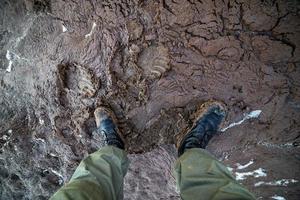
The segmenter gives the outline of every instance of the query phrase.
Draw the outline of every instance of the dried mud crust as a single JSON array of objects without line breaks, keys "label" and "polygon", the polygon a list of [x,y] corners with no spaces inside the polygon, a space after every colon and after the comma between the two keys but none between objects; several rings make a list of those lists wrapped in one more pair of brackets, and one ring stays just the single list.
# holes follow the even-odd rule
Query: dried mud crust
[{"label": "dried mud crust", "polygon": [[[121,0],[90,1],[76,0],[69,1],[57,0],[2,0],[0,6],[0,62],[0,199],[48,199],[61,186],[68,181],[81,159],[103,145],[103,138],[94,132],[96,125],[93,113],[100,104],[109,105],[116,114],[122,132],[128,144],[127,151],[137,157],[144,157],[145,153],[154,149],[153,155],[160,155],[160,151],[155,151],[158,145],[175,143],[174,136],[192,125],[190,118],[200,102],[215,98],[225,103],[228,109],[226,124],[240,120],[245,113],[258,109],[263,111],[258,119],[248,121],[215,137],[208,147],[211,152],[228,164],[247,163],[251,158],[256,159],[253,169],[266,168],[269,176],[260,178],[251,177],[241,182],[258,196],[267,199],[276,194],[287,199],[299,199],[299,185],[254,187],[255,182],[280,180],[284,178],[295,179],[299,176],[299,141],[300,119],[299,104],[300,78],[299,2],[292,0],[261,1],[257,0],[226,0],[222,1],[164,0],[155,1]],[[163,170],[163,174],[169,174],[169,169],[150,164],[160,159],[149,155],[149,162],[143,160],[131,169],[132,181],[126,185],[126,199],[140,199],[143,194],[151,199],[179,199],[172,184],[153,169],[149,170],[150,166]],[[168,183],[167,190],[159,191],[160,185]],[[167,154],[163,152],[163,160],[169,160]],[[161,180],[148,181],[156,178]]]}]

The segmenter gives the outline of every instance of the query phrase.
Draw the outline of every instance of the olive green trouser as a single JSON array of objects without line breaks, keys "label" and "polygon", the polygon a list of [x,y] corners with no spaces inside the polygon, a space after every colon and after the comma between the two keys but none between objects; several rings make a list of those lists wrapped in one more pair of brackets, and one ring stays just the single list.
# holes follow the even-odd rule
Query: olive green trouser
[{"label": "olive green trouser", "polygon": [[[123,179],[128,168],[129,161],[124,151],[115,147],[107,146],[90,155],[82,161],[76,170],[69,183],[64,186],[54,194],[51,200],[113,200],[122,199],[123,193]],[[175,169],[177,184],[180,190],[180,195],[183,200],[214,199],[226,199],[230,200],[239,199],[255,199],[253,195],[246,189],[238,183],[224,165],[211,156],[208,152],[202,149],[194,148],[186,151],[176,162]]]}]

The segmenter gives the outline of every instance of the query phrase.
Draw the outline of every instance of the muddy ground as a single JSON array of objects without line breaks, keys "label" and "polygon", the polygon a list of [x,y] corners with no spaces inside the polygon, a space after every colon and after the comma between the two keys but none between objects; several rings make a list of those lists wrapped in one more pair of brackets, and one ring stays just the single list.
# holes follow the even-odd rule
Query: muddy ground
[{"label": "muddy ground", "polygon": [[226,124],[240,120],[244,114],[254,110],[263,110],[259,118],[250,120],[219,135],[209,145],[208,150],[229,166],[238,179],[260,199],[282,198],[289,199],[300,199],[300,163],[299,159],[300,107],[300,3],[296,0],[137,0],[87,0],[0,0],[0,7],[0,149],[0,199],[47,199],[68,180],[82,158],[103,145],[102,139],[95,131],[93,111],[99,104],[110,105],[117,114],[127,142],[127,148],[132,163],[125,180],[124,199],[179,199],[171,170],[177,154],[174,145],[174,135],[192,124],[189,117],[199,103],[209,99],[222,100],[229,108]]}]

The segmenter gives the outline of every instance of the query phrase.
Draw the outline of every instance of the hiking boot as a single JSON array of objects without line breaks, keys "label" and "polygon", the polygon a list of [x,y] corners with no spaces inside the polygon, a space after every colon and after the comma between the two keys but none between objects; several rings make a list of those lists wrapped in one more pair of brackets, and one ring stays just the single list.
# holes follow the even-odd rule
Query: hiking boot
[{"label": "hiking boot", "polygon": [[192,128],[177,136],[177,142],[176,146],[178,150],[178,156],[181,156],[187,149],[194,148],[202,148],[204,149],[207,145],[209,141],[217,132],[220,125],[222,121],[226,115],[226,110],[225,105],[219,102],[214,101],[210,101],[201,105],[199,109],[195,112],[195,119]]},{"label": "hiking boot", "polygon": [[125,141],[120,131],[117,126],[117,120],[113,112],[109,109],[105,107],[98,107],[94,112],[95,119],[98,131],[105,137],[105,141],[107,145],[111,145],[117,147],[121,149],[125,149]]}]

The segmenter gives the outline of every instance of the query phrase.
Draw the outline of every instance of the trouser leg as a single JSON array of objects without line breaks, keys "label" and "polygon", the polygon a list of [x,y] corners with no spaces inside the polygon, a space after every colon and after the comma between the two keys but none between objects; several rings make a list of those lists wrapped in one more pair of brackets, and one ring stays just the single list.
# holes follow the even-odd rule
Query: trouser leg
[{"label": "trouser leg", "polygon": [[102,148],[95,153],[91,154],[80,163],[73,175],[69,183],[67,184],[54,194],[51,200],[83,200],[87,199],[92,200],[116,200],[122,198],[123,194],[123,179],[128,169],[129,161],[124,150],[111,146],[107,146]]},{"label": "trouser leg", "polygon": [[206,150],[198,148],[192,148],[194,149],[189,149],[181,156],[178,159],[175,166],[175,170],[177,183],[177,187],[179,188],[181,197],[184,200],[210,199],[217,200],[221,200],[228,199],[232,200],[239,199],[247,199],[251,200],[256,198],[250,192],[237,182],[225,166],[206,151]]}]

